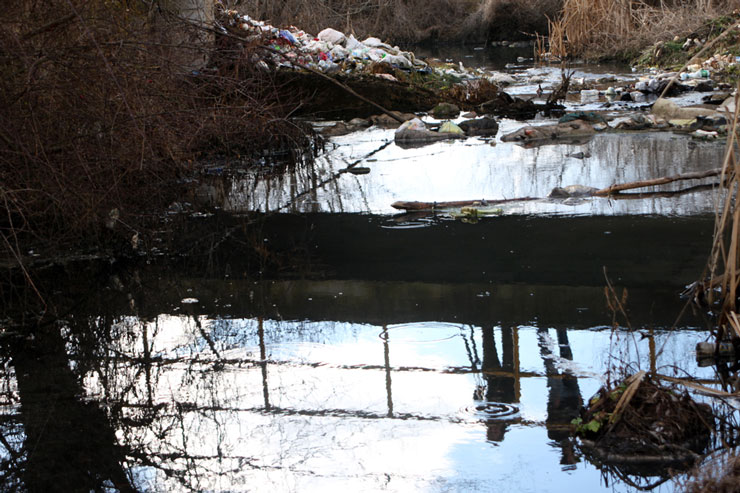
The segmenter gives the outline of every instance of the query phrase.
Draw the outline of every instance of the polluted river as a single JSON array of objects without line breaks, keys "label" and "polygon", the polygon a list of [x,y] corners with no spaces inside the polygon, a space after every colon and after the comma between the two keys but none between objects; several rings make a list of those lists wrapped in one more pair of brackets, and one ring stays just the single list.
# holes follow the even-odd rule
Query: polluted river
[{"label": "polluted river", "polygon": [[[98,491],[510,491],[527,492],[676,490],[685,473],[665,467],[616,467],[588,455],[572,435],[572,420],[611,374],[644,370],[712,385],[718,378],[718,368],[697,363],[695,346],[708,338],[707,322],[680,297],[687,285],[700,278],[712,245],[717,178],[672,183],[617,197],[548,197],[554,188],[580,185],[602,189],[612,185],[705,171],[721,166],[725,144],[675,132],[600,132],[588,138],[529,147],[500,139],[531,121],[499,118],[497,137],[460,139],[407,147],[394,142],[395,128],[374,126],[327,139],[323,154],[290,170],[233,172],[211,165],[196,200],[210,205],[196,212],[172,212],[173,233],[163,234],[157,247],[164,253],[177,246],[183,255],[159,255],[145,262],[78,261],[48,268],[55,305],[66,307],[56,321],[28,336],[15,337],[9,328],[3,339],[2,489],[40,491],[59,484]],[[530,49],[502,49],[487,58],[488,51],[471,49],[450,55],[455,61],[520,77],[506,92],[527,97],[560,78],[560,68],[533,66]],[[573,78],[597,79],[609,75],[616,85],[636,78],[628,67],[579,66]],[[398,201],[440,202],[469,201],[473,211],[399,210],[392,205]],[[575,96],[567,102],[568,111],[606,111],[604,98],[585,101]],[[606,109],[617,115],[638,111],[645,103],[615,103]],[[734,416],[733,406],[698,397]],[[700,102],[701,95],[687,92],[681,104]],[[610,285],[625,311],[607,300]],[[715,448],[721,436],[714,434],[706,450]],[[535,125],[555,121],[538,114]],[[321,129],[331,122],[311,122]]]}]

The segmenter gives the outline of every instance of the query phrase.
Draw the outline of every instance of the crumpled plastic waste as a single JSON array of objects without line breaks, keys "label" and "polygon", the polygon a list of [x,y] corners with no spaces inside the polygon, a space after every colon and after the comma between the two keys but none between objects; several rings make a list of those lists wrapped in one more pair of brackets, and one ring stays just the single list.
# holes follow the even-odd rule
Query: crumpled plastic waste
[{"label": "crumpled plastic waste", "polygon": [[452,133],[457,134],[464,135],[465,133],[460,127],[453,122],[447,121],[440,126],[439,131],[441,133]]},{"label": "crumpled plastic waste", "polygon": [[261,60],[276,67],[292,68],[305,66],[327,73],[335,73],[341,71],[347,73],[360,72],[368,65],[374,62],[384,62],[401,69],[427,72],[432,70],[426,62],[417,59],[412,52],[404,51],[397,47],[384,43],[378,38],[370,37],[362,41],[357,40],[352,34],[348,36],[341,32],[331,28],[326,28],[314,36],[292,26],[286,29],[280,29],[232,10],[225,10],[222,15],[229,26],[237,28],[244,32],[244,37],[249,41],[255,41],[279,53],[265,53]]},{"label": "crumpled plastic waste", "polygon": [[347,37],[342,33],[338,31],[331,28],[327,28],[318,33],[317,38],[322,41],[336,45],[344,43]]},{"label": "crumpled plastic waste", "polygon": [[717,131],[707,131],[700,129],[698,129],[691,133],[692,138],[702,140],[713,140],[718,139],[719,135]]},{"label": "crumpled plastic waste", "polygon": [[284,30],[279,31],[279,36],[284,39],[288,41],[290,44],[295,45],[297,42],[297,40],[290,31]]},{"label": "crumpled plastic waste", "polygon": [[426,125],[422,120],[418,118],[414,118],[403,123],[396,131],[396,133],[400,133],[407,130],[421,131],[426,130]]},{"label": "crumpled plastic waste", "polygon": [[711,57],[700,64],[703,69],[713,70],[717,71],[733,67],[740,62],[739,57],[731,54],[724,54],[716,53]]},{"label": "crumpled plastic waste", "polygon": [[698,69],[693,72],[683,72],[680,76],[681,80],[696,79],[705,78],[709,78],[710,75],[708,69]]}]

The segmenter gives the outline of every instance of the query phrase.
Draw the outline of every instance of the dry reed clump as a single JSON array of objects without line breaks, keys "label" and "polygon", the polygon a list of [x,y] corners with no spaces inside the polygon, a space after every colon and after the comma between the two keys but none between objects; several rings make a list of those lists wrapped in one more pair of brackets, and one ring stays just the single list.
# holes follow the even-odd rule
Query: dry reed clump
[{"label": "dry reed clump", "polygon": [[712,250],[706,269],[708,281],[693,283],[692,288],[694,300],[700,304],[712,307],[717,313],[717,329],[715,335],[718,341],[731,339],[740,342],[740,322],[736,314],[738,307],[738,295],[740,291],[740,205],[737,200],[740,193],[740,166],[738,142],[738,122],[740,118],[740,107],[737,95],[735,101],[736,108],[734,114],[726,115],[729,122],[725,155],[720,176],[721,186],[717,197]]},{"label": "dry reed clump", "polygon": [[220,53],[222,65],[230,70],[203,70],[197,75],[191,71],[210,55],[209,35],[142,2],[65,0],[42,2],[21,1],[5,5],[0,14],[0,136],[0,201],[4,208],[0,221],[0,252],[21,255],[25,241],[48,246],[101,239],[106,221],[129,234],[141,227],[152,212],[180,197],[185,188],[183,177],[192,174],[194,160],[212,151],[245,153],[253,149],[285,146],[306,135],[281,117],[289,109],[279,104],[267,78],[249,71],[248,50],[238,46]]},{"label": "dry reed clump", "polygon": [[693,32],[708,20],[737,8],[740,4],[737,0],[661,0],[564,0],[563,8],[560,16],[551,22],[549,30],[551,47],[558,52],[558,56],[580,56],[596,58],[634,53],[661,40],[672,39],[676,36],[683,37]]}]

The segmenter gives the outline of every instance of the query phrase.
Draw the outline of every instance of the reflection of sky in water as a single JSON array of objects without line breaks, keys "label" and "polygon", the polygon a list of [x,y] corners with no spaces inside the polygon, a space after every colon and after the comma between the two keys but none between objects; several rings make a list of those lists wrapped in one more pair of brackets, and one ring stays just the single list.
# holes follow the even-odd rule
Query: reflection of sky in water
[{"label": "reflection of sky in water", "polygon": [[[478,386],[494,383],[478,371],[494,353],[485,354],[483,328],[430,321],[387,326],[387,347],[382,326],[339,322],[286,321],[264,320],[246,319],[199,319],[200,327],[188,316],[161,316],[148,324],[151,348],[162,358],[185,358],[156,372],[156,402],[186,402],[212,410],[184,412],[183,422],[187,443],[179,443],[191,455],[207,457],[222,455],[220,460],[199,459],[198,464],[225,473],[202,476],[198,488],[235,490],[248,484],[248,489],[283,491],[521,491],[612,491],[601,483],[599,472],[583,461],[563,470],[561,446],[547,435],[550,423],[548,409],[559,397],[551,395],[549,377],[560,378],[565,373],[575,376],[581,397],[587,400],[602,384],[601,379],[610,363],[608,353],[649,368],[649,341],[621,330],[613,335],[609,329],[571,330],[566,333],[573,362],[559,357],[558,337],[567,332],[529,326],[491,328],[496,358],[506,364],[506,334],[512,336],[518,369],[504,369],[510,377],[517,373],[518,400],[510,403],[519,412],[486,422],[474,408],[482,402],[473,394]],[[703,333],[681,330],[656,332],[656,347],[664,350],[657,360],[657,368],[676,365],[700,378],[713,378],[713,370],[697,368],[691,351]],[[125,441],[142,441],[155,452],[164,452],[180,441],[178,431],[165,438],[146,433],[121,438]],[[266,382],[260,361],[260,333],[265,334]],[[238,457],[248,457],[256,468],[244,465],[232,471]],[[210,348],[215,349],[226,364],[215,372],[212,362],[219,359]],[[554,362],[556,374],[546,372],[546,356]],[[491,442],[488,426],[502,433]],[[137,353],[136,346],[120,348],[123,353]],[[153,484],[166,485],[165,477],[157,477]],[[266,412],[266,400],[273,410]]]},{"label": "reflection of sky in water", "polygon": [[[567,446],[552,436],[571,420],[557,389],[560,382],[574,383],[584,402],[598,390],[610,365],[650,368],[650,347],[644,321],[639,332],[613,332],[602,326],[586,330],[541,327],[546,306],[571,295],[573,305],[547,313],[555,321],[570,313],[566,327],[575,327],[582,306],[598,307],[578,289],[541,286],[524,299],[521,289],[487,284],[469,288],[490,306],[518,305],[506,315],[513,323],[493,322],[487,326],[447,323],[432,313],[431,304],[452,306],[447,321],[467,311],[451,302],[449,284],[431,285],[416,283],[404,288],[414,292],[415,313],[401,318],[415,322],[394,323],[393,307],[381,306],[374,317],[349,316],[340,321],[256,319],[242,312],[236,317],[159,315],[146,322],[132,316],[121,318],[116,328],[130,338],[113,338],[100,358],[101,371],[88,371],[83,378],[87,397],[122,406],[124,417],[139,418],[159,403],[144,426],[124,425],[115,432],[119,442],[176,471],[188,471],[187,480],[195,491],[522,491],[628,491],[623,483],[606,486],[599,471],[585,461],[564,465]],[[677,134],[602,134],[583,144],[561,144],[528,149],[500,141],[500,136],[524,125],[504,118],[496,142],[475,138],[405,150],[393,144],[393,130],[372,129],[331,140],[316,165],[261,181],[250,175],[212,193],[227,211],[337,212],[396,214],[390,203],[399,200],[433,201],[546,197],[553,187],[577,184],[596,187],[718,167],[725,147],[721,144],[694,142]],[[711,191],[674,197],[637,200],[589,199],[573,204],[545,200],[501,206],[505,214],[638,215],[694,215],[714,211]],[[670,375],[714,379],[714,369],[697,367],[693,348],[706,334],[686,327],[670,330],[658,327],[655,337],[657,371]],[[154,467],[136,466],[130,471],[141,491],[184,491],[184,487]],[[544,88],[560,79],[559,68],[532,68],[526,64],[506,69],[518,77],[541,77]],[[353,301],[379,294],[353,277],[339,284]],[[353,162],[372,170],[368,175],[334,174]],[[309,300],[336,308],[340,305],[319,289]],[[512,94],[532,93],[538,84],[527,83],[506,90]],[[605,67],[574,75],[593,78],[619,69]],[[503,314],[479,310],[476,320],[495,320]],[[516,265],[532,260],[508,248]],[[15,403],[4,407],[4,414],[21,416]],[[645,276],[641,257],[629,264]],[[667,185],[661,190],[677,190],[697,183]],[[8,394],[17,392],[13,375],[9,375]],[[567,155],[579,152],[592,154],[583,160]],[[25,438],[19,425],[15,439],[20,443]],[[309,317],[297,307],[291,317]],[[577,105],[573,108],[590,110],[599,106]],[[570,348],[573,360],[559,356]],[[657,491],[671,491],[671,483]]]},{"label": "reflection of sky in water", "polygon": [[[416,201],[495,200],[528,197],[545,198],[555,186],[581,185],[603,188],[612,185],[720,167],[724,148],[722,144],[697,142],[684,135],[670,133],[600,134],[584,144],[564,144],[527,148],[500,141],[500,136],[519,127],[521,123],[503,120],[496,145],[478,138],[436,143],[422,148],[402,149],[393,143],[364,159],[394,137],[392,130],[373,129],[334,139],[335,149],[319,159],[312,169],[305,168],[265,181],[242,180],[235,182],[227,193],[226,208],[233,211],[258,210],[377,213],[382,214],[398,213],[390,205],[396,201]],[[714,212],[714,199],[711,190],[672,197],[614,200],[595,198],[567,202],[547,200],[499,205],[508,214],[527,214],[534,213],[588,215],[652,214],[665,215],[686,215]],[[372,171],[366,175],[343,174],[335,180],[330,179],[333,174],[357,161]],[[655,191],[673,191],[712,181],[691,180],[662,186]],[[592,155],[583,159],[568,156],[580,152]]]}]

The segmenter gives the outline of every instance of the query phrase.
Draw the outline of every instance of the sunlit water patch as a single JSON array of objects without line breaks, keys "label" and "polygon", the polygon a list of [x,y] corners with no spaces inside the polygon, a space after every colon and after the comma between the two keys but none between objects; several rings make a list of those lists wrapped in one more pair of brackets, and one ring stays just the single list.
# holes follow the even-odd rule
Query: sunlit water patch
[{"label": "sunlit water patch", "polygon": [[[582,185],[596,188],[712,169],[721,166],[724,148],[721,144],[692,141],[689,136],[663,132],[641,133],[599,134],[581,144],[563,143],[527,148],[515,144],[472,138],[462,141],[438,142],[422,148],[402,149],[393,143],[393,130],[372,129],[334,139],[335,149],[313,163],[273,178],[232,181],[219,203],[229,211],[337,212],[388,214],[399,213],[391,205],[397,201],[441,202],[467,200],[507,200],[521,198],[536,198],[540,200],[496,204],[502,214],[613,215],[687,215],[709,213],[714,211],[714,194],[711,187],[712,179],[693,180],[640,190],[643,196],[629,195],[616,199],[590,198],[561,200],[546,198],[556,186]],[[358,162],[372,171],[365,176],[339,172],[350,164]],[[505,133],[522,125],[512,121],[503,121],[500,133]],[[413,219],[397,227],[421,226],[425,224]]]}]

